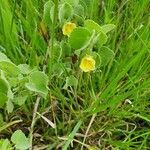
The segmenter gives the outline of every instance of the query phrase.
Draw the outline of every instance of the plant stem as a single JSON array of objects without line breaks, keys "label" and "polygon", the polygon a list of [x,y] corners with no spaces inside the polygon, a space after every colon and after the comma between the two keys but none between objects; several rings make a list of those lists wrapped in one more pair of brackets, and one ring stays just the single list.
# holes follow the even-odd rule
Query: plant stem
[{"label": "plant stem", "polygon": [[90,122],[85,133],[84,138],[82,144],[83,142],[81,149],[82,150],[83,150],[83,147],[85,143],[86,139],[86,138],[91,127],[93,122],[94,122],[94,120],[97,114],[93,114],[91,118]]},{"label": "plant stem", "polygon": [[36,115],[38,108],[40,100],[40,97],[37,97],[36,104],[35,102],[33,113],[32,124],[31,122],[30,133],[29,137],[30,139],[30,150],[32,150],[33,134],[34,128],[36,121]]},{"label": "plant stem", "polygon": [[15,124],[22,122],[22,120],[16,120],[11,122],[10,122],[5,125],[1,127],[0,128],[0,132],[1,132],[6,129]]}]

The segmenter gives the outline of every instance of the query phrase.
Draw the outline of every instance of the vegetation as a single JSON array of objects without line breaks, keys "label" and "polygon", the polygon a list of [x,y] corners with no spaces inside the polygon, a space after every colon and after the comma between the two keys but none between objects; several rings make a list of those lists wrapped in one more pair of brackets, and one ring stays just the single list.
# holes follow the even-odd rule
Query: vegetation
[{"label": "vegetation", "polygon": [[107,149],[124,150],[148,150],[150,146],[150,77],[150,22],[149,9],[150,0],[71,0],[0,0],[0,150],[11,150],[16,149],[23,150],[30,149],[39,150],[43,149],[51,150],[55,149],[70,150],[103,150]]}]

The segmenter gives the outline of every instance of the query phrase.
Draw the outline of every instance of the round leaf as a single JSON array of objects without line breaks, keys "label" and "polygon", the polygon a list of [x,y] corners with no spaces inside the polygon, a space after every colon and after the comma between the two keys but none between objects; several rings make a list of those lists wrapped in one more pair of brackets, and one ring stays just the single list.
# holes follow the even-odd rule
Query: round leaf
[{"label": "round leaf", "polygon": [[102,62],[103,67],[104,66],[108,64],[110,60],[114,57],[114,52],[108,48],[106,47],[102,47],[99,51],[99,55],[101,56]]},{"label": "round leaf", "polygon": [[64,22],[62,21],[67,20],[71,18],[72,18],[73,14],[73,9],[71,5],[67,3],[63,3],[65,4],[62,4],[59,10],[59,15],[58,15],[60,22]]},{"label": "round leaf", "polygon": [[97,33],[101,32],[101,28],[99,24],[98,24],[92,20],[88,19],[89,20],[85,20],[84,25],[85,27],[89,29],[89,31],[95,30]]},{"label": "round leaf", "polygon": [[98,35],[97,41],[98,45],[98,47],[100,47],[107,42],[107,38],[109,38],[107,36],[103,31],[100,25],[95,22],[92,20],[85,20],[84,24],[87,29],[89,29],[89,31],[91,31],[95,30],[97,35]]},{"label": "round leaf", "polygon": [[31,69],[29,65],[25,64],[22,64],[18,65],[18,67],[21,73],[24,74],[29,74],[31,71]]},{"label": "round leaf", "polygon": [[29,139],[27,138],[26,137],[24,133],[20,130],[16,130],[18,131],[15,131],[11,137],[11,141],[15,144],[16,149],[25,150],[29,148],[30,146]]},{"label": "round leaf", "polygon": [[77,5],[75,8],[74,12],[76,12],[74,13],[80,16],[84,17],[84,7],[81,5]]},{"label": "round leaf", "polygon": [[0,52],[0,69],[4,71],[10,75],[15,76],[16,76],[20,73],[19,69],[15,64],[11,62],[9,58],[4,54]]},{"label": "round leaf", "polygon": [[18,67],[14,64],[10,62],[4,61],[0,61],[0,69],[4,71],[8,74],[12,76],[16,76],[20,74],[20,71]]},{"label": "round leaf", "polygon": [[89,42],[91,37],[91,34],[86,28],[80,27],[76,28],[75,28],[71,34],[69,38],[69,42],[72,48],[75,49],[80,49],[84,47],[86,47]]},{"label": "round leaf", "polygon": [[47,88],[48,84],[48,79],[47,75],[42,72],[38,71],[36,71],[32,72],[29,76],[29,83],[26,83],[26,87],[31,91],[39,93],[39,94],[45,98],[48,92],[48,86]]},{"label": "round leaf", "polygon": [[72,75],[66,78],[66,84],[64,85],[64,89],[66,89],[70,86],[78,87],[77,86],[78,82],[77,78],[76,78]]}]

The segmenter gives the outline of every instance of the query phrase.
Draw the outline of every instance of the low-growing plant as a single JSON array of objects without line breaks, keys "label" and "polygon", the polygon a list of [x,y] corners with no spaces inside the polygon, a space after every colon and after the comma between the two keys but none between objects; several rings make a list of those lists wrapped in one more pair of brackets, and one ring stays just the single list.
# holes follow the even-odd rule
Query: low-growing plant
[{"label": "low-growing plant", "polygon": [[[144,53],[144,51],[137,55],[130,61],[124,61],[128,64],[122,69],[118,61],[114,59],[116,51],[109,46],[109,43],[113,37],[118,25],[110,23],[100,25],[100,24],[94,16],[98,17],[99,0],[51,0],[39,2],[30,0],[21,2],[16,1],[10,2],[7,0],[0,0],[0,22],[0,49],[0,108],[7,117],[8,124],[5,122],[3,117],[0,116],[0,133],[4,133],[4,138],[0,140],[0,149],[6,150],[17,149],[23,150],[28,149],[37,149],[40,144],[50,142],[42,149],[56,149],[61,148],[65,150],[72,148],[77,149],[84,147],[89,150],[98,149],[98,145],[90,143],[86,144],[86,139],[93,123],[97,116],[107,124],[112,121],[115,125],[116,115],[119,112],[115,109],[123,106],[128,107],[127,103],[132,103],[130,100],[123,102],[127,98],[134,95],[134,92],[140,92],[139,88],[143,86],[147,87],[145,81],[141,86],[137,86],[139,78],[137,80],[129,76],[130,70]],[[105,127],[101,130],[110,138],[111,132],[107,133],[103,130],[107,129],[106,125],[102,123]],[[113,145],[112,139],[108,138],[104,145],[108,144]],[[36,146],[36,142],[40,137],[41,141]],[[115,75],[117,68],[121,71]],[[99,121],[95,125],[96,129],[99,125]],[[77,134],[78,130],[85,134]],[[73,146],[73,143],[80,143],[76,146]],[[10,4],[14,4],[13,11]],[[74,139],[75,136],[79,137],[78,140]],[[111,120],[111,115],[115,117]],[[130,113],[126,116],[129,116],[133,113]],[[91,132],[92,136],[96,134]],[[12,135],[7,137],[8,133]],[[8,129],[13,126],[12,130]],[[110,71],[112,69],[112,77]],[[133,86],[134,90],[130,90]],[[9,118],[13,118],[9,122]],[[116,144],[119,148],[124,146],[119,146]],[[108,129],[111,129],[108,124]],[[121,119],[121,112],[119,116]],[[112,64],[115,62],[114,67]]]}]

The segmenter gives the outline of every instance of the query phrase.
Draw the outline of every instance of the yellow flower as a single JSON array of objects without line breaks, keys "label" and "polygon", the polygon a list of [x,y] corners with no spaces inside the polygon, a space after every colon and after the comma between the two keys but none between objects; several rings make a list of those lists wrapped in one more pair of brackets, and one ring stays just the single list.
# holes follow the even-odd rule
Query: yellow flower
[{"label": "yellow flower", "polygon": [[70,35],[74,28],[76,28],[76,24],[74,23],[68,22],[65,24],[64,25],[62,30],[64,35],[70,36]]},{"label": "yellow flower", "polygon": [[80,68],[85,72],[89,72],[95,70],[95,61],[92,56],[88,55],[87,55],[83,58],[82,59],[80,64]]}]

